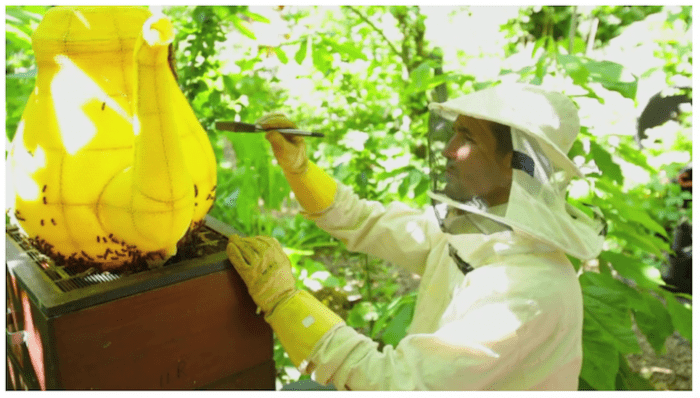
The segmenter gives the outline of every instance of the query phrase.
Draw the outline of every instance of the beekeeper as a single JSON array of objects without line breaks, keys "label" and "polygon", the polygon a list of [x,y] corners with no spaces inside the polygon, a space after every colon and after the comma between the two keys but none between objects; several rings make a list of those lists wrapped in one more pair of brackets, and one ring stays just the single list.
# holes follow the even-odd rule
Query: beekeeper
[{"label": "beekeeper", "polygon": [[[386,346],[379,352],[377,343],[346,325],[343,320],[308,293],[296,289],[289,261],[278,242],[270,237],[231,237],[226,251],[293,363],[322,385],[331,384],[338,390],[576,390],[582,362],[582,296],[575,271],[566,254],[585,260],[598,256],[604,237],[604,223],[567,204],[565,199],[568,182],[582,174],[567,155],[579,131],[577,108],[567,96],[528,85],[502,84],[445,102],[429,104],[429,110],[445,119],[434,128],[430,138],[431,156],[433,208],[423,213],[400,203],[383,204],[362,199],[307,159],[303,137],[283,136],[274,130],[266,135],[290,185],[309,219],[346,244],[348,250],[367,253],[421,275],[415,313],[407,335],[396,347]],[[257,121],[266,128],[293,128],[295,124],[277,112]]]}]

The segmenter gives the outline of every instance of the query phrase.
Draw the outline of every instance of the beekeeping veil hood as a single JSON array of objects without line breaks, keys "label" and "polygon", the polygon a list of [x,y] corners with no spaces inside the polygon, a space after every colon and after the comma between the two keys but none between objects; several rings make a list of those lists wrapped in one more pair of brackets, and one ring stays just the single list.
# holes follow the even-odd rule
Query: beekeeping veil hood
[{"label": "beekeeping veil hood", "polygon": [[[430,158],[433,189],[429,194],[433,201],[438,218],[447,233],[460,234],[460,222],[475,215],[482,216],[512,229],[515,233],[527,235],[583,260],[594,258],[600,253],[605,233],[605,223],[596,211],[593,218],[566,202],[566,190],[571,178],[582,177],[580,169],[566,156],[575,140],[580,128],[577,108],[569,98],[561,93],[546,91],[539,87],[520,84],[501,84],[442,103],[432,103],[428,106],[434,116],[440,116],[443,123],[436,123],[430,134]],[[452,134],[451,124],[460,114],[509,126],[513,143],[512,180],[508,204],[491,208],[476,200],[457,200],[445,194],[444,158],[441,153]]]}]

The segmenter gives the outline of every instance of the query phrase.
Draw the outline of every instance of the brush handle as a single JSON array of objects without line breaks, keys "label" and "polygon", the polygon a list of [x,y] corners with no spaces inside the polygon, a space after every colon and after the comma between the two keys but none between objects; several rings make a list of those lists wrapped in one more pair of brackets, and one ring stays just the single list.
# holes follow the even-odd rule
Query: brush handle
[{"label": "brush handle", "polygon": [[[217,121],[215,125],[216,129],[237,132],[251,132],[249,133],[268,131],[262,128],[261,126],[253,124],[239,122]],[[273,129],[283,134],[314,137],[325,137],[324,134],[316,132],[311,132],[295,129]]]},{"label": "brush handle", "polygon": [[277,129],[275,130],[283,134],[297,135],[301,136],[320,137],[325,137],[325,135],[321,133],[315,132],[310,132],[301,130],[293,129]]}]

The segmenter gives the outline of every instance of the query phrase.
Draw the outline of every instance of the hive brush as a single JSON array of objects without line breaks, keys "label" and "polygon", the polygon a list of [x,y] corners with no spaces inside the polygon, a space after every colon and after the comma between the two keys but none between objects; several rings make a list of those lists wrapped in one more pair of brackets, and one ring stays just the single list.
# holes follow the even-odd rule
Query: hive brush
[{"label": "hive brush", "polygon": [[316,132],[311,132],[295,129],[265,129],[259,125],[239,122],[223,121],[217,121],[215,126],[218,130],[222,130],[235,132],[250,133],[261,132],[275,130],[283,134],[297,135],[301,136],[318,137],[325,137],[324,134]]}]

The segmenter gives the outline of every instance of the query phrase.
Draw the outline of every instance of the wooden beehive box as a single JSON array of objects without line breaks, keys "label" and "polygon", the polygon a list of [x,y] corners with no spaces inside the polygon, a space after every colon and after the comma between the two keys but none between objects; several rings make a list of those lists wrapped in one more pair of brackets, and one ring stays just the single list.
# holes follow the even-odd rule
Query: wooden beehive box
[{"label": "wooden beehive box", "polygon": [[242,281],[229,262],[225,252],[225,238],[236,231],[208,216],[202,230],[203,244],[217,246],[215,253],[181,261],[156,269],[125,275],[83,273],[71,275],[42,266],[42,256],[22,239],[16,228],[6,230],[6,249],[8,316],[7,377],[15,381],[7,386],[15,389],[23,384],[36,389],[105,389],[109,390],[186,389],[275,389],[272,331],[257,310]]}]

